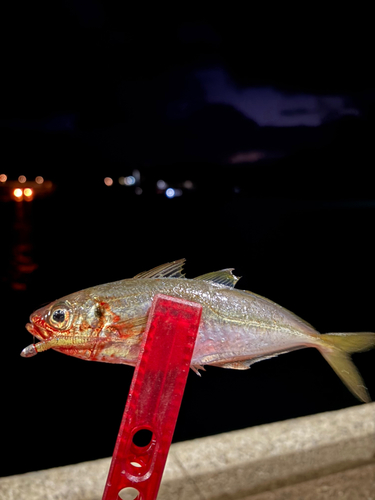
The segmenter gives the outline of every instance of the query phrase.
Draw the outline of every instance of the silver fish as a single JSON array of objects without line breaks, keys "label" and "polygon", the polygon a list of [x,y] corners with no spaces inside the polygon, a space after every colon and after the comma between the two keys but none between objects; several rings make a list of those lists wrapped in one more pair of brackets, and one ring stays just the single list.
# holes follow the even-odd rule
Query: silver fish
[{"label": "silver fish", "polygon": [[232,268],[206,274],[193,279],[186,279],[182,271],[185,259],[181,259],[139,274],[133,278],[96,286],[68,295],[34,312],[26,326],[27,330],[41,341],[25,348],[21,354],[25,358],[51,348],[82,359],[136,365],[149,310],[154,296],[159,293],[199,303],[203,306],[202,317],[191,365],[197,373],[205,364],[240,370],[248,369],[253,363],[298,349],[309,347],[317,348],[351,392],[361,401],[369,402],[370,398],[360,374],[350,359],[351,353],[364,351],[375,347],[375,333],[369,332],[353,333],[334,333],[320,334],[309,324],[288,310],[269,300],[254,293],[234,288],[239,278],[233,275]]}]

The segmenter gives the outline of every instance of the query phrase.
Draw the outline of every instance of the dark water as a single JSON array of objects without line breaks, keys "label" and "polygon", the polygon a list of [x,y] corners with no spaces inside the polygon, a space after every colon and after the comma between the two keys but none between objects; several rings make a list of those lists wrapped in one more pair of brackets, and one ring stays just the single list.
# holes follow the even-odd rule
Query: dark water
[{"label": "dark water", "polygon": [[[18,355],[33,340],[24,327],[32,310],[63,295],[86,287],[127,277],[165,262],[185,257],[187,277],[234,266],[236,274],[243,277],[238,286],[271,298],[309,321],[321,332],[374,330],[373,307],[373,232],[375,217],[375,204],[367,198],[314,196],[300,197],[278,193],[277,184],[270,190],[264,189],[268,176],[254,186],[250,177],[218,170],[213,183],[197,178],[197,189],[172,200],[156,194],[154,174],[150,173],[141,195],[93,182],[74,185],[61,181],[52,197],[21,204],[5,203],[0,204],[1,230],[2,396],[2,430],[7,439],[3,443],[0,475],[14,474],[108,456],[112,453],[133,372],[131,367],[86,362],[50,351],[27,360]],[[239,371],[208,368],[201,378],[190,373],[174,438],[178,441],[325,411],[338,409],[358,404],[316,350],[306,349],[257,364],[247,371]],[[355,361],[375,399],[374,352],[355,355]],[[180,169],[181,180],[187,175]]]}]

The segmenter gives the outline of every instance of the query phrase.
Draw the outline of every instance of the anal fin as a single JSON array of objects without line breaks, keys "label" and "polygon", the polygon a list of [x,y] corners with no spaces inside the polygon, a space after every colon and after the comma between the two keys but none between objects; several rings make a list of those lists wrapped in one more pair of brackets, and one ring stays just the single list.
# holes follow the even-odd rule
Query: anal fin
[{"label": "anal fin", "polygon": [[191,365],[190,368],[199,376],[201,376],[201,373],[198,371],[201,370],[206,371],[204,367],[205,366],[197,365]]},{"label": "anal fin", "polygon": [[255,361],[253,360],[249,360],[245,361],[238,361],[226,363],[221,365],[216,365],[219,366],[222,368],[233,369],[242,370],[246,370],[250,368],[250,365]]}]

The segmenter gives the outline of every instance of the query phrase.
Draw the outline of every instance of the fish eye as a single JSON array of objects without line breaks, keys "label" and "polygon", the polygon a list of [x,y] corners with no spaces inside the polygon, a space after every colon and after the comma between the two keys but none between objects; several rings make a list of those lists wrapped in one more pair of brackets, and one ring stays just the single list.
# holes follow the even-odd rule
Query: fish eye
[{"label": "fish eye", "polygon": [[54,322],[61,323],[65,321],[65,311],[61,309],[58,309],[54,311],[52,317]]},{"label": "fish eye", "polygon": [[62,329],[66,329],[69,323],[70,316],[70,312],[69,308],[65,305],[64,304],[60,304],[55,306],[52,310],[50,314],[50,323],[56,328]]}]

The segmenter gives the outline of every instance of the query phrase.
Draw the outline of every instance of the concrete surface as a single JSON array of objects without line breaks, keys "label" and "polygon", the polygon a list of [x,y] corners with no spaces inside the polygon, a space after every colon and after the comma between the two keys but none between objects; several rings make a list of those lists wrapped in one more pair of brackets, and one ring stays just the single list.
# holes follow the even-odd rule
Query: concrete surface
[{"label": "concrete surface", "polygon": [[[174,444],[171,448],[158,498],[160,500],[226,500],[239,499],[248,500],[325,499],[375,500],[375,403],[261,426]],[[0,478],[0,499],[5,500],[101,500],[109,465],[110,458],[94,461],[15,476]]]}]

